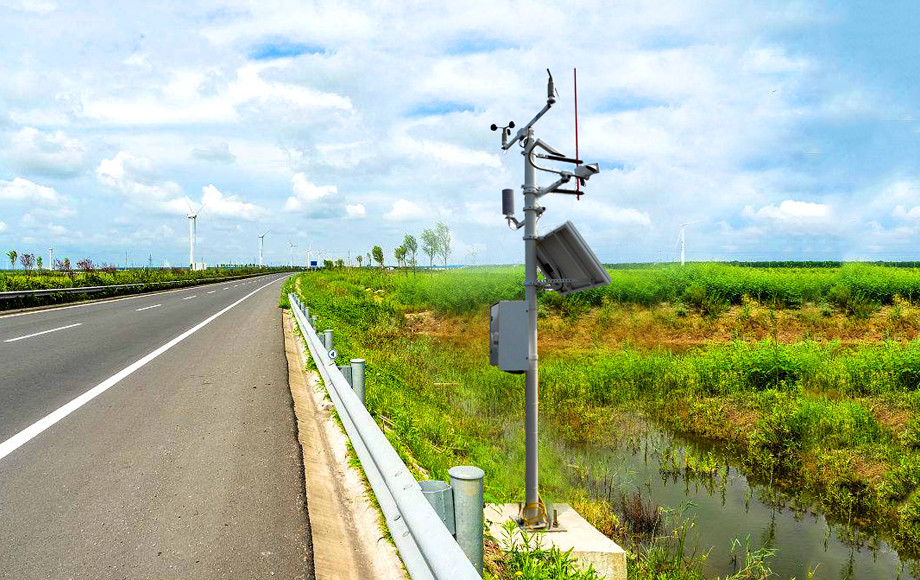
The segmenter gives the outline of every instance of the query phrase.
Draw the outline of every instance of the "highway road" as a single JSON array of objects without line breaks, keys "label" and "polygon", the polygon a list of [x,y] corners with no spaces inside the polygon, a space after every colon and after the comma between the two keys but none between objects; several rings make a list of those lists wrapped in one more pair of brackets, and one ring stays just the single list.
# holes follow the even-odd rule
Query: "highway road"
[{"label": "highway road", "polygon": [[312,558],[301,457],[288,385],[281,316],[277,304],[284,274],[249,279],[0,317],[0,578],[20,579],[45,578],[312,578]]}]

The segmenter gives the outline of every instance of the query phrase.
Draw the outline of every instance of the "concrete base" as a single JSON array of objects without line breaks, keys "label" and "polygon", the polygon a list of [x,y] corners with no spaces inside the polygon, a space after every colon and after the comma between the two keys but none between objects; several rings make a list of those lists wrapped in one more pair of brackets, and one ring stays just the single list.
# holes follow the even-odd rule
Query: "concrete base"
[{"label": "concrete base", "polygon": [[[608,580],[625,580],[627,576],[626,567],[626,553],[623,549],[592,526],[567,504],[553,504],[553,508],[557,511],[560,527],[565,531],[554,531],[550,533],[540,533],[543,547],[555,546],[564,552],[572,548],[572,555],[577,565],[584,570],[591,564],[599,576]],[[517,520],[519,508],[518,504],[488,504],[485,509],[485,518],[489,526],[489,533],[500,542],[506,541],[502,526],[509,520]],[[520,536],[515,534],[515,542],[520,542]]]}]

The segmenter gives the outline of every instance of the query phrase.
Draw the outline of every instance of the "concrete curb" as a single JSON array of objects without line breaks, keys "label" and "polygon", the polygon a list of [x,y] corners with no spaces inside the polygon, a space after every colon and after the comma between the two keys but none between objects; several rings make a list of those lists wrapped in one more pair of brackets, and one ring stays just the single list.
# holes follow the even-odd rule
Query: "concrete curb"
[{"label": "concrete curb", "polygon": [[324,404],[322,390],[315,375],[303,371],[306,358],[301,341],[294,333],[291,314],[284,311],[285,348],[288,360],[289,380],[298,426],[298,437],[302,447],[308,512],[312,534],[316,580],[362,579],[407,580],[401,561],[393,546],[384,541],[377,512],[366,496],[360,475],[348,464],[346,438],[333,420],[328,407]]}]

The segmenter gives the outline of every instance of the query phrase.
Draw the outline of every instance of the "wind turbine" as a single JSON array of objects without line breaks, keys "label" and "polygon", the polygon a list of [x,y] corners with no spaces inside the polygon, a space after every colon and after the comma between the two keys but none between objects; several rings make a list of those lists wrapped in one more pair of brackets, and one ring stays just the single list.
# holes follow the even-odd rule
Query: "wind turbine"
[{"label": "wind turbine", "polygon": [[294,254],[293,250],[298,246],[294,243],[289,241],[291,256],[290,266],[293,267],[294,265]]},{"label": "wind turbine", "polygon": [[264,233],[258,236],[259,240],[259,267],[262,268],[263,266],[263,249],[264,237],[271,231],[269,230]]},{"label": "wind turbine", "polygon": [[201,204],[197,211],[193,210],[191,203],[187,196],[185,200],[189,209],[188,219],[190,228],[189,232],[190,252],[190,270],[198,270],[195,260],[195,249],[197,238],[197,219],[198,215],[203,208],[205,204]]},{"label": "wind turbine", "polygon": [[680,230],[677,243],[680,247],[680,251],[681,265],[685,265],[685,227],[692,224],[699,223],[700,220],[689,222],[685,222],[681,223]]}]

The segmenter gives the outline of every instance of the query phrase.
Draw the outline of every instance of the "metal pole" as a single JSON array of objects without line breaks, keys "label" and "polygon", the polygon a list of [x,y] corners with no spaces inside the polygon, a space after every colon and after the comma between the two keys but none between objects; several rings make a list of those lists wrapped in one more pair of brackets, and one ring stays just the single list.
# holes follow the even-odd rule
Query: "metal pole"
[{"label": "metal pole", "polygon": [[332,350],[333,348],[333,329],[326,329],[324,332],[324,344],[327,351]]},{"label": "metal pole", "polygon": [[365,359],[351,359],[352,375],[352,388],[363,404],[365,400]]},{"label": "metal pole", "polygon": [[263,246],[264,238],[263,236],[259,236],[259,267],[261,268],[263,265]]},{"label": "metal pole", "polygon": [[680,232],[681,252],[681,266],[685,265],[685,224],[682,224]]},{"label": "metal pole", "polygon": [[531,526],[540,526],[546,522],[545,514],[539,505],[538,406],[537,287],[538,280],[536,259],[538,206],[535,168],[531,162],[529,153],[535,142],[533,128],[527,130],[526,141],[524,145],[525,171],[524,193],[525,199],[524,213],[525,217],[525,299],[527,303],[528,321],[528,367],[525,378],[525,415],[526,471],[525,476],[526,486],[524,516]]},{"label": "metal pole", "polygon": [[311,325],[315,330],[318,320],[318,316],[314,315],[310,317]]},{"label": "metal pole", "polygon": [[190,252],[190,269],[194,270],[194,264],[195,260],[194,251],[194,237],[195,233],[194,228],[194,219],[189,215],[189,230]]},{"label": "metal pole", "polygon": [[449,470],[450,482],[454,502],[455,534],[457,542],[478,573],[482,576],[483,566],[483,523],[484,518],[483,509],[483,470],[474,466],[455,466]]}]

